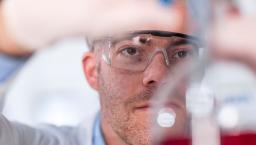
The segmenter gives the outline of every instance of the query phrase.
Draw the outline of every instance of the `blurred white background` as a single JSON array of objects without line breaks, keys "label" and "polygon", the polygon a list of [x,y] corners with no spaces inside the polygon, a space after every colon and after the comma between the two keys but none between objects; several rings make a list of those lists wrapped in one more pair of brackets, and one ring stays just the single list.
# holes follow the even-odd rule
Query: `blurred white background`
[{"label": "blurred white background", "polygon": [[70,39],[58,43],[52,47],[55,49],[45,49],[35,54],[23,68],[17,77],[14,83],[11,87],[7,95],[5,104],[4,113],[8,119],[17,121],[28,124],[45,123],[50,123],[58,125],[75,125],[82,121],[85,117],[98,111],[99,106],[97,94],[88,85],[84,76],[82,68],[82,59],[84,52],[88,51],[85,40],[81,39]]}]

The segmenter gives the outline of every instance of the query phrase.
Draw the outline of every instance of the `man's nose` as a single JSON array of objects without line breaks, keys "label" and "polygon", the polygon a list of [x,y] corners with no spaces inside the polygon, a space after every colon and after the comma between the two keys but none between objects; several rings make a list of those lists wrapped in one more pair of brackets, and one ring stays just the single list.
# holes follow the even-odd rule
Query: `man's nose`
[{"label": "man's nose", "polygon": [[168,67],[167,67],[165,59],[164,54],[159,52],[160,53],[155,54],[152,59],[150,63],[144,72],[143,81],[143,85],[148,86],[156,86],[160,84],[163,78],[167,75],[168,71]]}]

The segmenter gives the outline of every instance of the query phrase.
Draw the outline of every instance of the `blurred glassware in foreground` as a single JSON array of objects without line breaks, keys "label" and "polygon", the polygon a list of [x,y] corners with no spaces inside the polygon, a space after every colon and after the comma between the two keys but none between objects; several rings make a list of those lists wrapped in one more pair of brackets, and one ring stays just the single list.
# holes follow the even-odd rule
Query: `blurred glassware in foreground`
[{"label": "blurred glassware in foreground", "polygon": [[[169,132],[165,133],[166,129],[157,129],[157,127],[153,127],[153,131],[154,131],[161,135],[162,139],[161,145],[169,145],[173,144],[178,145],[234,145],[252,145],[256,144],[256,119],[255,115],[256,107],[256,81],[255,74],[247,67],[239,63],[231,62],[226,62],[211,59],[207,53],[210,48],[208,43],[210,39],[210,29],[213,21],[220,21],[233,14],[237,14],[241,16],[250,15],[254,13],[256,9],[256,1],[250,0],[229,0],[207,1],[202,1],[200,2],[191,0],[190,3],[192,14],[192,19],[200,29],[195,33],[202,41],[205,50],[200,63],[189,63],[186,69],[180,69],[180,78],[186,77],[190,78],[190,82],[186,86],[188,87],[186,95],[187,117],[188,121],[184,124],[187,128],[187,133],[182,136],[174,137],[172,133],[170,133],[178,121],[177,110],[173,110],[176,115],[176,121],[173,126],[163,126],[169,128]],[[173,99],[172,95],[175,94],[175,86],[179,86],[184,79],[174,78],[170,75],[167,83],[168,87],[161,87],[156,95],[161,103],[155,105],[156,112],[164,108],[165,102],[168,102]],[[204,76],[202,80],[197,78]],[[165,119],[169,118],[171,121],[171,117],[167,116]],[[158,114],[158,118],[162,115]]]}]

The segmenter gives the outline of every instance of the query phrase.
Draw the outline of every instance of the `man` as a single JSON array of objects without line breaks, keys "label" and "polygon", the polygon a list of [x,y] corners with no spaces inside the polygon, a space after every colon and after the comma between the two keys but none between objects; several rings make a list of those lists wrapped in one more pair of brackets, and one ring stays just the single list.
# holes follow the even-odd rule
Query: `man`
[{"label": "man", "polygon": [[[104,144],[119,145],[125,144],[142,145],[152,144],[153,139],[151,129],[152,127],[150,102],[156,89],[163,84],[162,82],[168,73],[174,70],[175,66],[186,61],[196,53],[197,47],[193,44],[194,38],[182,33],[186,33],[185,27],[183,21],[186,15],[183,15],[176,21],[180,23],[169,32],[170,27],[164,27],[160,26],[155,23],[148,23],[137,28],[133,27],[128,33],[118,33],[115,35],[102,36],[91,40],[91,51],[85,54],[83,61],[85,74],[90,85],[99,92],[102,107],[99,115],[95,115],[92,119],[86,121],[82,126],[77,128],[67,127],[63,127],[59,128],[47,126],[40,127],[36,129],[6,120],[2,115],[0,118],[1,135],[0,144],[25,145],[89,145],[91,144],[96,145]],[[173,101],[165,105],[170,108],[175,112],[177,117],[175,124],[171,130],[173,135],[181,135],[185,133],[186,113],[184,99],[185,90],[182,84],[175,93]],[[184,4],[182,3],[181,7],[176,8],[184,12]]]},{"label": "man", "polygon": [[[153,110],[150,104],[154,93],[158,87],[164,85],[163,81],[169,72],[175,73],[175,69],[177,65],[187,61],[197,52],[197,47],[194,42],[194,38],[183,33],[187,33],[183,21],[186,15],[182,15],[179,20],[179,25],[170,30],[170,27],[155,26],[150,23],[139,28],[134,28],[130,31],[113,35],[102,36],[90,40],[91,44],[91,51],[86,53],[83,62],[85,75],[90,85],[99,92],[101,108],[99,115],[93,116],[93,119],[85,121],[85,124],[78,128],[62,127],[63,128],[48,127],[42,127],[35,129],[16,123],[9,122],[2,115],[0,123],[1,129],[0,133],[3,135],[0,139],[0,144],[39,145],[87,145],[91,144],[98,145],[102,144],[115,145],[124,145],[128,144],[137,145],[148,145],[153,144],[153,135],[151,130],[153,123],[151,117]],[[186,131],[186,113],[184,99],[185,93],[184,85],[180,85],[173,95],[173,99],[165,105],[176,113],[176,120],[174,125],[171,129],[172,135],[183,135]],[[184,12],[184,3],[178,9]]]},{"label": "man", "polygon": [[[0,131],[1,135],[0,144],[27,145],[31,144],[36,145],[99,145],[103,144],[112,145],[149,145],[154,143],[154,137],[151,130],[154,120],[154,115],[151,104],[151,100],[157,100],[153,94],[157,88],[165,85],[165,80],[168,74],[175,79],[177,66],[190,60],[191,57],[197,56],[198,50],[195,38],[183,33],[188,33],[182,25],[172,29],[148,25],[142,28],[134,29],[127,32],[109,35],[97,39],[95,38],[90,39],[90,43],[91,51],[85,54],[83,61],[85,75],[90,85],[99,92],[101,108],[99,115],[95,115],[92,120],[86,122],[80,128],[73,128],[67,127],[57,128],[48,126],[35,129],[15,123],[11,123],[1,116]],[[185,92],[185,83],[181,83],[171,95],[172,98],[163,106],[170,109],[176,114],[176,119],[174,125],[168,130],[173,136],[177,136],[186,134],[186,124],[187,118],[184,100]]]},{"label": "man", "polygon": [[[172,30],[165,28],[150,26],[146,26],[140,29],[116,35],[109,35],[104,38],[89,40],[91,51],[85,54],[83,61],[85,75],[91,87],[99,92],[101,108],[100,113],[100,123],[102,131],[106,144],[111,145],[148,145],[153,144],[154,140],[152,130],[156,116],[154,116],[152,104],[152,100],[156,100],[154,94],[157,88],[165,85],[167,74],[171,74],[174,79],[177,74],[175,72],[179,65],[187,62],[197,55],[198,51],[198,46],[195,38],[191,36],[181,33],[188,33],[183,24]],[[186,87],[184,81],[177,86],[175,91],[171,95],[172,98],[167,101],[164,107],[169,108],[176,113],[176,119],[174,125],[168,130],[170,135],[177,137],[187,134],[187,115],[185,107],[185,97]]]}]

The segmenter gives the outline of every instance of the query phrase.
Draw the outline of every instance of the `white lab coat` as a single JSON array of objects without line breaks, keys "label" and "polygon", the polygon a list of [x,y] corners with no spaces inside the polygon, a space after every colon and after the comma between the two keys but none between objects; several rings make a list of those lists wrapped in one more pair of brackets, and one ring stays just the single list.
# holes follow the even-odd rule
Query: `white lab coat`
[{"label": "white lab coat", "polygon": [[92,145],[92,141],[93,125],[95,121],[96,117],[96,114],[87,118],[83,123],[76,127],[59,127],[48,125],[44,125],[37,127],[31,127],[18,123],[9,121],[2,115],[0,115],[0,145]]}]

